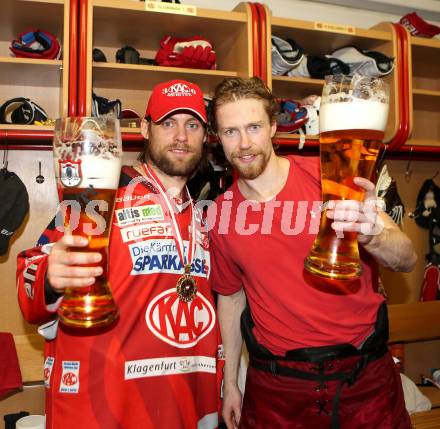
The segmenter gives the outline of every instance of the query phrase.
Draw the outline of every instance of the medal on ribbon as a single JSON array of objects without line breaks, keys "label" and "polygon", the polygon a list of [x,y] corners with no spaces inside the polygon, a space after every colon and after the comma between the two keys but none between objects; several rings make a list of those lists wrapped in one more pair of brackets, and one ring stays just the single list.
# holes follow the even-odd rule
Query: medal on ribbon
[{"label": "medal on ribbon", "polygon": [[194,298],[196,294],[197,290],[196,282],[194,278],[190,273],[191,265],[187,264],[185,266],[185,273],[179,278],[177,283],[176,290],[180,300],[186,303],[191,302]]},{"label": "medal on ribbon", "polygon": [[[181,234],[170,199],[154,174],[154,172],[150,170],[146,164],[143,164],[143,169],[149,178],[158,189],[167,206],[170,215],[174,238],[176,242],[176,246],[181,262],[184,267],[184,272],[179,278],[176,284],[176,292],[181,302],[189,303],[195,298],[197,291],[197,286],[195,278],[191,274],[191,270],[192,260],[195,254],[196,238],[196,225],[193,205],[191,200],[191,221],[190,230],[191,232],[188,249],[188,256],[185,258],[185,251]],[[189,192],[186,186],[186,191],[189,198]]]}]

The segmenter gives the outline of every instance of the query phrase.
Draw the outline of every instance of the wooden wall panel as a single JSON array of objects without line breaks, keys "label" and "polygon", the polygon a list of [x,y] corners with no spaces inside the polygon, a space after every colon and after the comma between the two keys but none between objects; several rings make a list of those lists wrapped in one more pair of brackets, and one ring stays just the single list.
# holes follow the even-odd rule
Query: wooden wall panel
[{"label": "wooden wall panel", "polygon": [[[425,255],[428,250],[428,231],[419,227],[413,219],[409,218],[408,213],[414,210],[418,193],[425,180],[433,177],[440,168],[440,158],[435,162],[411,162],[410,167],[411,175],[405,176],[407,161],[403,160],[387,162],[391,176],[396,179],[399,194],[405,206],[405,213],[403,229],[409,236],[413,242],[418,256],[417,264],[414,270],[410,273],[395,273],[385,270],[381,270],[381,277],[388,294],[388,304],[406,303],[418,301],[423,278],[425,262]],[[440,185],[440,172],[436,179],[436,183]]]},{"label": "wooden wall panel", "polygon": [[21,411],[26,411],[32,414],[44,415],[44,392],[45,388],[41,385],[36,385],[32,386],[28,386],[24,387],[23,391],[18,392],[0,401],[0,425],[3,429],[3,416],[7,414],[17,413]]},{"label": "wooden wall panel", "polygon": [[[425,261],[425,255],[428,250],[428,231],[418,226],[414,220],[408,217],[408,213],[414,210],[418,193],[425,180],[433,177],[440,168],[440,159],[433,159],[433,161],[425,162],[417,161],[410,164],[410,175],[405,175],[408,162],[406,160],[392,161],[387,162],[391,175],[396,179],[399,195],[404,203],[406,212],[403,229],[413,241],[418,257],[417,265],[411,273],[393,273],[382,269],[381,277],[388,294],[388,304],[412,303],[418,301],[423,280]],[[409,343],[405,345],[405,373],[416,382],[420,381],[420,374],[429,375],[432,368],[440,368],[440,340]],[[435,180],[440,186],[440,172]]]},{"label": "wooden wall panel", "polygon": [[[23,319],[17,303],[15,275],[17,254],[22,250],[33,247],[44,229],[50,221],[56,210],[57,201],[55,181],[53,171],[52,153],[48,151],[9,151],[8,158],[9,164],[8,169],[16,173],[24,183],[28,191],[30,204],[29,214],[19,230],[13,235],[8,254],[0,258],[0,276],[3,294],[0,304],[0,331],[7,331],[16,334],[35,333],[35,328],[27,324]],[[38,164],[40,160],[42,165],[42,174],[45,178],[44,183],[38,184],[35,179],[38,174]]]}]

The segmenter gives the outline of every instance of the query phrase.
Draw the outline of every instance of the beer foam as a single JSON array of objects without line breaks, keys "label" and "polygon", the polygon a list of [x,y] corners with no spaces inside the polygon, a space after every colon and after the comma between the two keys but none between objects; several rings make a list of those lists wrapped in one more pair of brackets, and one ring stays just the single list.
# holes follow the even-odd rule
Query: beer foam
[{"label": "beer foam", "polygon": [[[82,179],[77,188],[87,188],[92,186],[96,189],[118,189],[120,173],[122,162],[120,158],[111,155],[107,158],[100,157],[89,155],[81,156],[81,175]],[[57,158],[54,159],[56,176],[57,180],[59,179],[60,172]]]},{"label": "beer foam", "polygon": [[320,132],[325,132],[338,130],[357,129],[384,131],[386,126],[388,115],[388,104],[377,101],[360,99],[347,102],[323,103],[320,107]]}]

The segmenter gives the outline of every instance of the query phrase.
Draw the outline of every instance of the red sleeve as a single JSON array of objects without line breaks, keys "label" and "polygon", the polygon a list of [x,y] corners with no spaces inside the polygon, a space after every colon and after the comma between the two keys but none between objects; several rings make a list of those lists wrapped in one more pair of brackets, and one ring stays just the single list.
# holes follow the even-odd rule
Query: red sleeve
[{"label": "red sleeve", "polygon": [[231,295],[239,291],[243,286],[240,268],[234,263],[231,253],[227,248],[226,243],[228,239],[228,234],[219,234],[214,229],[210,233],[211,272],[210,277],[211,286],[214,291],[222,295]]},{"label": "red sleeve", "polygon": [[47,249],[49,249],[51,244],[61,238],[62,233],[53,228],[54,222],[52,222],[40,238],[39,245],[31,249],[23,251],[17,256],[17,290],[19,305],[23,315],[26,320],[31,323],[42,323],[46,322],[53,317],[59,302],[51,305],[46,305],[45,300],[44,288],[48,259]]}]

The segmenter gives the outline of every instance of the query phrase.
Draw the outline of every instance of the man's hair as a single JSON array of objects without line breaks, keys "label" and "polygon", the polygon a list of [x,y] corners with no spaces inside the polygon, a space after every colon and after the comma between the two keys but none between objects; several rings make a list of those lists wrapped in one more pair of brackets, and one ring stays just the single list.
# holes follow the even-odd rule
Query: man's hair
[{"label": "man's hair", "polygon": [[274,97],[270,90],[261,79],[257,77],[245,78],[236,77],[238,78],[227,78],[225,79],[217,85],[212,103],[211,120],[211,124],[212,130],[216,133],[218,130],[216,119],[216,114],[219,107],[224,104],[243,99],[254,99],[263,101],[264,108],[268,116],[270,123],[274,122],[277,113],[278,107]]},{"label": "man's hair", "polygon": [[[149,140],[148,139],[144,139],[143,142],[143,146],[142,150],[139,154],[137,158],[137,160],[143,163],[147,162],[148,157],[147,152],[147,144],[149,144]],[[151,118],[144,118],[144,120],[148,122],[148,126],[150,129],[151,125]]]}]

